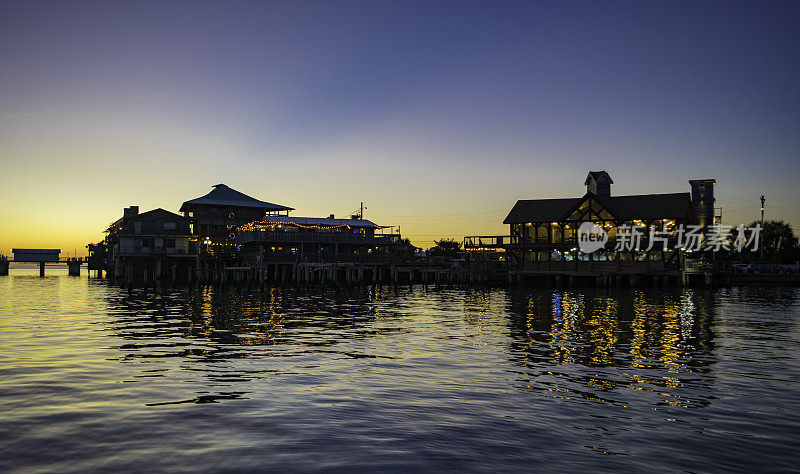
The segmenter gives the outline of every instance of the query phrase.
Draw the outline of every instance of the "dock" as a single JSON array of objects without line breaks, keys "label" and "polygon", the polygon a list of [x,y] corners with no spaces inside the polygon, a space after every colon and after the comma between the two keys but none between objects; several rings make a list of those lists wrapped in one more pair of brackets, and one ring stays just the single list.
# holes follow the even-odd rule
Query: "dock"
[{"label": "dock", "polygon": [[68,269],[68,275],[73,276],[80,276],[80,268],[85,263],[83,259],[79,258],[64,258],[60,257],[60,249],[12,249],[13,259],[0,259],[0,276],[8,276],[11,263],[34,263],[38,264],[40,277],[44,277],[46,265],[66,264]]}]

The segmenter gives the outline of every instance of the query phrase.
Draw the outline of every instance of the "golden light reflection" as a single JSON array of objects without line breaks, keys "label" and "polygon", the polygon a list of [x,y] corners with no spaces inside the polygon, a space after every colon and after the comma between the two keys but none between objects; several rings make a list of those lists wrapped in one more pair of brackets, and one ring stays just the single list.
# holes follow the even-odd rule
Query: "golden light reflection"
[{"label": "golden light reflection", "polygon": [[645,307],[635,304],[633,310],[634,314],[634,318],[631,325],[633,336],[630,345],[630,353],[634,356],[632,366],[637,368],[646,367],[645,359],[647,358],[643,355],[643,348],[646,344],[647,324],[647,319],[648,315]]},{"label": "golden light reflection", "polygon": [[595,299],[592,303],[592,309],[589,314],[589,318],[586,323],[592,327],[588,330],[593,349],[590,360],[592,364],[599,365],[607,365],[612,363],[612,359],[616,350],[618,339],[618,310],[619,306],[616,300],[609,298],[604,298],[600,299]]},{"label": "golden light reflection", "polygon": [[553,295],[553,320],[551,330],[550,346],[555,363],[570,363],[575,362],[574,353],[576,347],[577,325],[579,320],[583,318],[584,308],[583,295],[577,294],[555,292]]},{"label": "golden light reflection", "polygon": [[242,345],[263,346],[281,344],[284,340],[284,321],[282,309],[283,299],[283,290],[279,288],[271,288],[265,298],[258,300],[258,307],[248,308],[242,315],[242,325],[249,329],[248,333],[236,335]]},{"label": "golden light reflection", "polygon": [[[712,337],[711,331],[697,326],[711,323],[711,316],[699,316],[694,294],[685,290],[679,293],[636,290],[623,293],[555,291],[550,294],[550,307],[544,310],[542,297],[526,297],[523,304],[526,341],[521,347],[528,353],[521,355],[527,363],[574,364],[580,368],[562,371],[536,372],[539,384],[552,396],[558,398],[576,394],[586,400],[628,406],[625,397],[606,397],[598,394],[624,389],[650,392],[658,396],[660,405],[685,407],[690,404],[685,395],[684,374],[702,369],[704,363],[689,365],[696,352],[704,352],[713,347],[712,341],[698,340],[698,335]],[[591,369],[603,367],[622,369],[613,377]],[[542,326],[543,318],[548,318],[549,330]],[[692,383],[697,384],[698,377],[692,375]]]}]

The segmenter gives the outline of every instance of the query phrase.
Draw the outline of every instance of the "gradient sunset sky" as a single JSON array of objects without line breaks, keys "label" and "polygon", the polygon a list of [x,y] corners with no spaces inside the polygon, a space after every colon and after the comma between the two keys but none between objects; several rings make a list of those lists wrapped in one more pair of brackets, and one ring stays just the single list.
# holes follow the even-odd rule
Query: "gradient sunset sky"
[{"label": "gradient sunset sky", "polygon": [[517,199],[581,196],[587,171],[606,169],[614,180],[613,195],[689,191],[688,179],[715,178],[725,223],[747,223],[759,217],[759,194],[767,194],[767,218],[785,219],[800,228],[800,2],[510,2],[365,1],[151,2],[0,1],[0,254],[14,247],[78,249],[79,256],[128,205],[177,211],[183,201],[204,195],[220,182],[260,199],[294,207],[298,216],[342,216],[366,202],[366,217],[385,225],[397,225],[418,246],[428,247],[439,237],[508,233],[501,221]]}]

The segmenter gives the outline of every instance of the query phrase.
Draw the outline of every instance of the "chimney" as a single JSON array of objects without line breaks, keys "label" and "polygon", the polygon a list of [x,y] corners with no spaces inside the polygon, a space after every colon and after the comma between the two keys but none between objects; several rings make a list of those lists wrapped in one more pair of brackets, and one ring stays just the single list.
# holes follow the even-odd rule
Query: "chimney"
[{"label": "chimney", "polygon": [[139,211],[139,207],[137,206],[131,206],[129,207],[124,209],[124,212],[123,217],[133,217],[138,215]]},{"label": "chimney", "polygon": [[608,173],[604,170],[600,171],[590,171],[584,183],[587,188],[587,192],[597,196],[610,197],[611,193],[611,185],[613,181]]},{"label": "chimney", "polygon": [[694,223],[706,227],[714,224],[714,206],[715,202],[714,193],[714,188],[716,183],[716,179],[702,179],[698,180],[689,180],[691,187],[691,200],[694,216]]},{"label": "chimney", "polygon": [[335,218],[334,215],[335,214],[330,214],[329,217],[329,219],[333,219]]}]

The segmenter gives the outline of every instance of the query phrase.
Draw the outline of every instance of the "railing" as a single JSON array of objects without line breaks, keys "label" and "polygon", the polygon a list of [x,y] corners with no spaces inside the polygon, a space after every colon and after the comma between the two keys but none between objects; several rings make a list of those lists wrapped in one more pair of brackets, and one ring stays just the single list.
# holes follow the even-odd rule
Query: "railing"
[{"label": "railing", "polygon": [[117,233],[122,236],[141,236],[145,235],[164,236],[189,236],[189,228],[179,228],[166,230],[160,227],[144,226],[139,229],[128,228],[120,231]]},{"label": "railing", "polygon": [[464,249],[491,248],[503,248],[504,245],[510,242],[510,236],[465,236],[463,244]]},{"label": "railing", "polygon": [[[539,248],[556,245],[567,245],[578,246],[578,240],[573,236],[566,236],[552,241],[547,238],[518,239],[514,242],[510,238],[506,238],[505,242],[508,247],[520,248],[531,247],[535,247]],[[622,239],[616,236],[609,236],[605,244],[605,249],[614,249],[618,244],[618,242],[622,242],[626,245],[630,245],[632,241],[628,238]],[[638,240],[638,247],[643,250],[647,248],[649,244],[649,234],[642,234]],[[673,249],[677,247],[677,237],[673,236],[669,239],[667,247]],[[659,250],[663,247],[663,243],[659,241],[654,241],[652,250]]]},{"label": "railing", "polygon": [[266,263],[357,263],[377,263],[386,262],[399,263],[398,259],[385,252],[361,252],[357,253],[345,252],[336,253],[331,251],[319,252],[307,252],[303,254],[292,252],[264,252],[260,257],[246,256],[250,260],[256,261],[260,258]]},{"label": "railing", "polygon": [[685,261],[684,270],[687,273],[702,273],[720,271],[722,267],[721,263],[717,262],[711,262],[700,259],[685,258],[684,263]]},{"label": "railing", "polygon": [[400,241],[400,234],[387,234],[369,235],[343,234],[312,232],[283,232],[261,231],[248,231],[237,236],[236,241],[239,245],[254,242],[294,243],[349,244],[378,245],[398,244]]},{"label": "railing", "polygon": [[341,255],[321,255],[305,256],[301,263],[386,263],[394,261],[389,256],[383,255]]},{"label": "railing", "polygon": [[70,257],[59,257],[59,260],[19,260],[3,258],[0,258],[0,262],[27,263],[37,263],[58,264],[62,264],[74,262],[84,263],[88,261],[88,258],[78,257],[80,258]]},{"label": "railing", "polygon": [[575,261],[561,260],[559,261],[526,261],[521,269],[529,271],[540,271],[597,273],[612,272],[634,273],[655,272],[659,272],[667,269],[663,261]]},{"label": "railing", "polygon": [[117,248],[115,253],[118,255],[182,255],[187,254],[183,248],[163,247],[148,247],[126,246],[122,246]]}]

